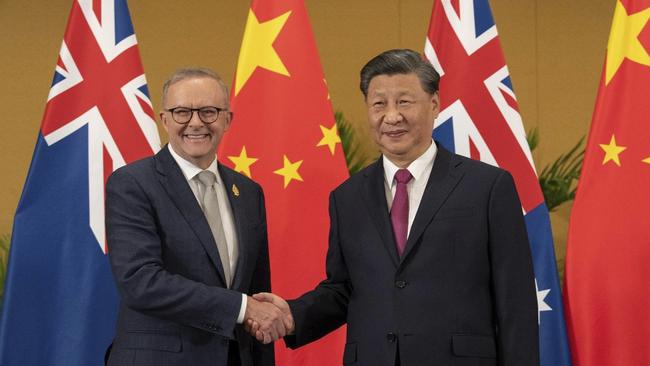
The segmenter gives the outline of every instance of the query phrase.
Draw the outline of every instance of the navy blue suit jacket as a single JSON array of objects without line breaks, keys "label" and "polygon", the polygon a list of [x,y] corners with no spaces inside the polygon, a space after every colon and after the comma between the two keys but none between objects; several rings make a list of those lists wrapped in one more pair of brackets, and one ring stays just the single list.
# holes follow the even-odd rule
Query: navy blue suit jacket
[{"label": "navy blue suit jacket", "polygon": [[312,342],[347,322],[347,337],[343,361],[344,365],[394,366],[398,357],[402,366],[440,365],[535,366],[539,363],[536,295],[530,250],[521,207],[511,175],[503,170],[453,154],[439,146],[434,165],[411,229],[403,256],[399,258],[394,240],[385,196],[383,163],[381,159],[342,184],[330,196],[330,235],[326,266],[327,277],[316,289],[289,303],[296,322],[296,334],[284,339],[291,348]]},{"label": "navy blue suit jacket", "polygon": [[121,298],[116,334],[108,360],[108,365],[226,365],[230,340],[237,340],[243,366],[274,364],[272,347],[261,345],[246,333],[236,322],[242,300],[242,293],[250,294],[270,290],[270,277],[265,209],[262,188],[246,177],[220,165],[218,169],[225,186],[234,216],[239,248],[239,258],[231,290],[225,284],[223,270],[215,242],[206,219],[179,166],[165,147],[155,156],[138,161],[116,170],[109,178],[106,189],[106,223],[110,262]]}]

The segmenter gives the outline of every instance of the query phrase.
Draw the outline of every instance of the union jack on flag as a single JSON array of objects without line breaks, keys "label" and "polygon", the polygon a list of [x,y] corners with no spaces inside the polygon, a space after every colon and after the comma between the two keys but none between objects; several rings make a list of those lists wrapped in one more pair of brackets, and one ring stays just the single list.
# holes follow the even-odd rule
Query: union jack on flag
[{"label": "union jack on flag", "polygon": [[504,168],[513,175],[522,205],[533,257],[537,289],[540,344],[540,361],[542,366],[571,365],[548,210],[541,191],[509,73],[499,40],[496,26],[487,0],[435,0],[424,53],[441,75],[440,88],[441,113],[435,122],[433,136],[447,148],[459,154]]},{"label": "union jack on flag", "polygon": [[152,154],[161,148],[135,36],[126,0],[76,0],[73,4],[57,62],[54,76],[30,168],[15,216],[2,316],[0,320],[0,365],[103,365],[103,353],[113,338],[118,299],[108,262],[104,223],[104,184],[111,172],[125,164]]}]

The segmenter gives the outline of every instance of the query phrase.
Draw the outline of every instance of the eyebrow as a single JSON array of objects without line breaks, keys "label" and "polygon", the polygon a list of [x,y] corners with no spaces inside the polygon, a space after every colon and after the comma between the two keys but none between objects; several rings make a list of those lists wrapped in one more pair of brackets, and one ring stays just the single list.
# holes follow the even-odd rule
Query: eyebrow
[{"label": "eyebrow", "polygon": [[[369,94],[368,97],[385,97],[386,93],[385,91],[380,91],[376,92],[372,93],[374,94]],[[399,97],[406,95],[413,96],[413,95],[410,91],[406,90],[401,90],[396,93],[396,96]]]}]

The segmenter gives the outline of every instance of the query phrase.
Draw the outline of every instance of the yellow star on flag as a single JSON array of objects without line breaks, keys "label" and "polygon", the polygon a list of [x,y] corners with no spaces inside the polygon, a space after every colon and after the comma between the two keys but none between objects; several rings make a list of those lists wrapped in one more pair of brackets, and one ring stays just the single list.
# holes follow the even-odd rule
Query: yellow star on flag
[{"label": "yellow star on flag", "polygon": [[642,162],[648,164],[650,164],[650,157],[648,157],[644,159],[643,158]]},{"label": "yellow star on flag", "polygon": [[298,161],[294,163],[290,162],[286,155],[284,155],[283,162],[284,167],[273,172],[284,177],[284,188],[286,188],[291,181],[293,180],[304,181],[298,172],[298,170],[303,162],[303,160]]},{"label": "yellow star on flag", "polygon": [[244,145],[239,156],[227,156],[235,165],[234,170],[244,174],[250,178],[252,178],[250,168],[250,166],[258,160],[257,158],[252,158],[247,155],[246,147]]},{"label": "yellow star on flag", "polygon": [[325,145],[329,146],[330,151],[332,155],[334,155],[336,143],[341,143],[341,140],[338,134],[336,123],[334,123],[332,127],[329,129],[321,125],[320,126],[321,131],[324,137],[318,142],[317,147],[323,146]]},{"label": "yellow star on flag", "polygon": [[283,28],[292,11],[289,11],[273,19],[260,23],[251,8],[248,16],[237,66],[236,76],[235,95],[237,95],[256,69],[260,67],[265,69],[282,75],[289,76],[289,73],[273,46],[274,42]]},{"label": "yellow star on flag", "polygon": [[615,137],[613,134],[609,143],[610,144],[598,144],[605,152],[605,156],[602,164],[604,165],[609,161],[614,161],[614,163],[620,167],[621,165],[619,155],[622,152],[627,149],[627,147],[619,146],[616,143]]},{"label": "yellow star on flag", "polygon": [[639,40],[638,37],[646,25],[650,16],[650,7],[644,10],[633,14],[628,14],[621,1],[617,1],[610,35],[608,45],[606,64],[606,84],[608,84],[619,69],[625,58],[643,65],[650,66],[650,56]]}]

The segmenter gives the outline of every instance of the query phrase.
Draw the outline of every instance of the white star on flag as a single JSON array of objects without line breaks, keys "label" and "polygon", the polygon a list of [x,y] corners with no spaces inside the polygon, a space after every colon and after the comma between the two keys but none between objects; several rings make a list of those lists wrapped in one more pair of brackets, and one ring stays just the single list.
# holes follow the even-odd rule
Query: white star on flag
[{"label": "white star on flag", "polygon": [[538,325],[540,322],[540,313],[543,311],[552,311],[552,309],[544,300],[548,294],[551,290],[550,289],[542,290],[540,291],[537,284],[537,280],[535,280],[536,292],[537,292],[538,314]]}]

